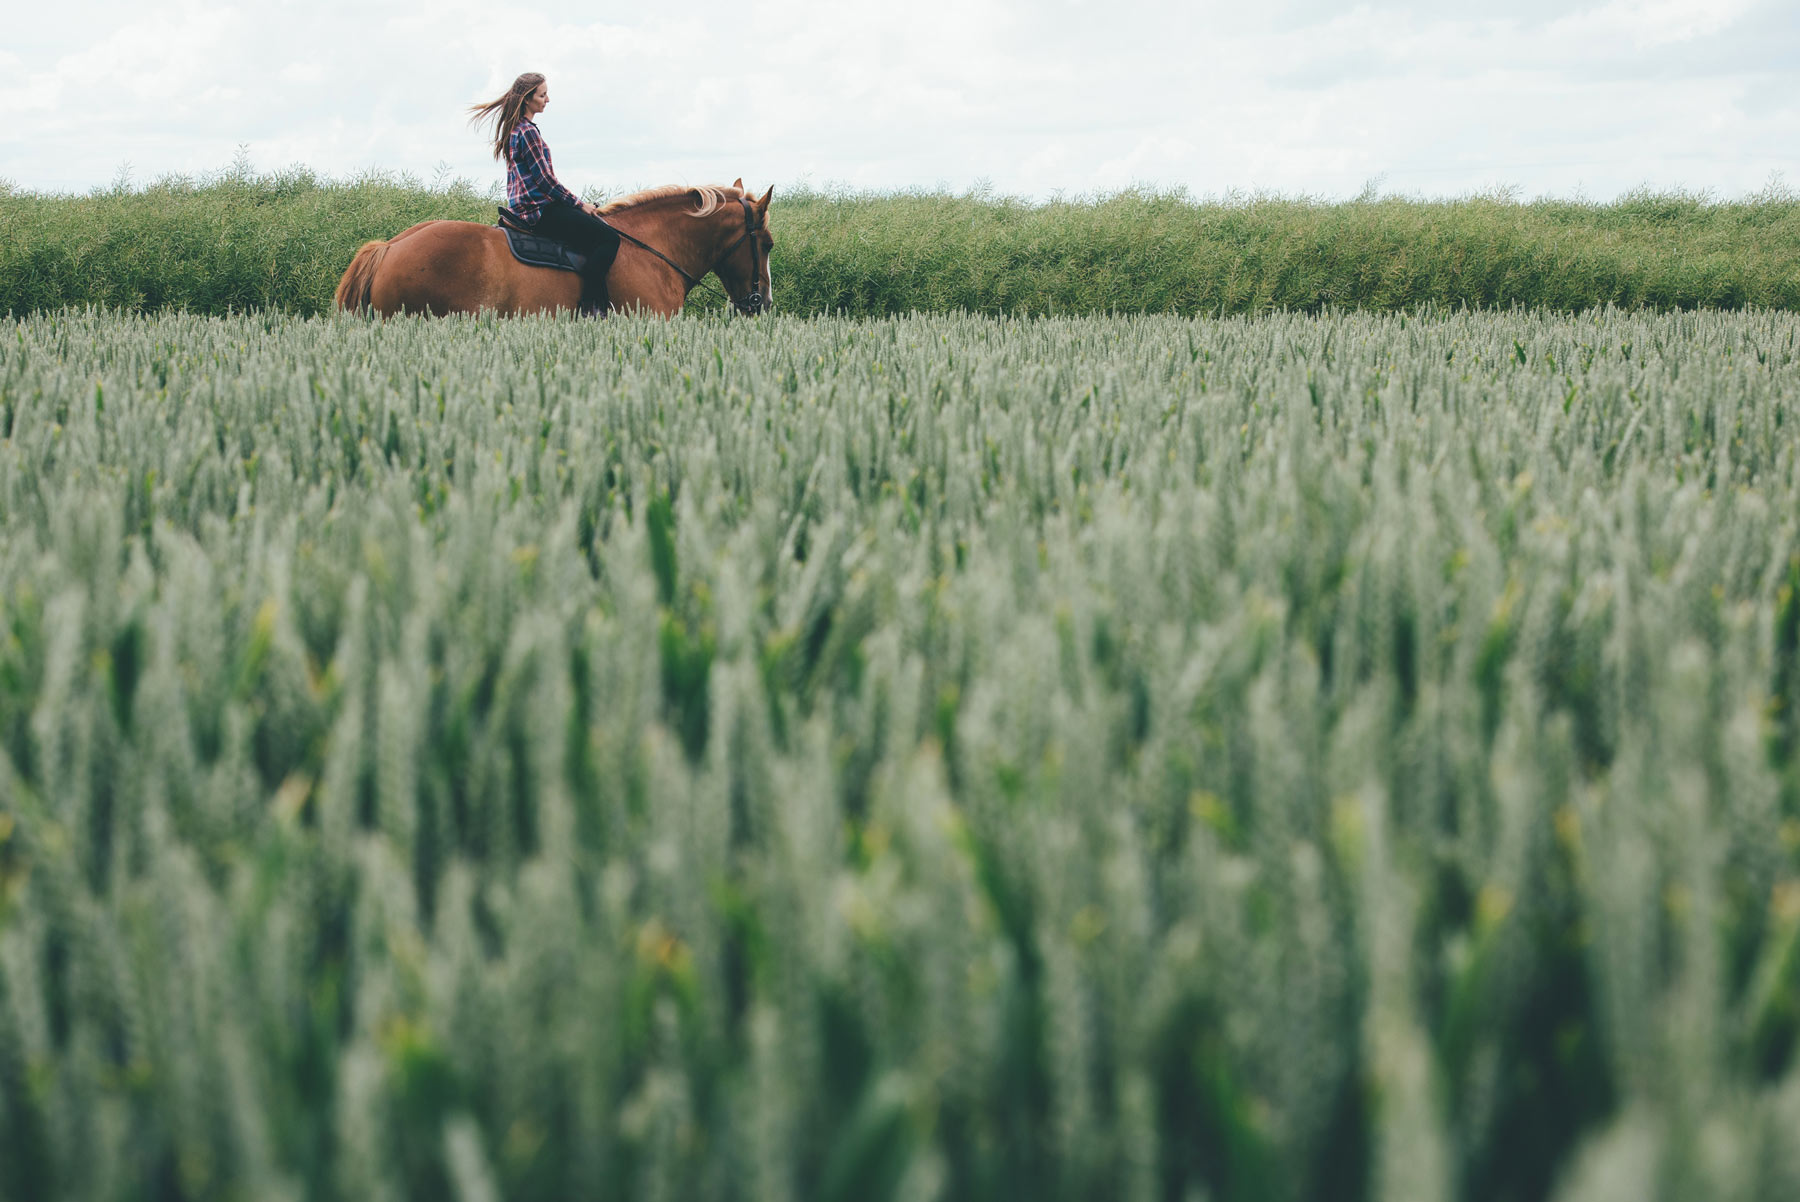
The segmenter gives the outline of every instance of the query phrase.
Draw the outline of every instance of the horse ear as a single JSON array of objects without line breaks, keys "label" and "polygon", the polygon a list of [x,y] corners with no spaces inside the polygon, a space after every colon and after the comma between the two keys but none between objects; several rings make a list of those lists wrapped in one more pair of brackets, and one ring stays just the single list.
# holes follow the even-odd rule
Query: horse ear
[{"label": "horse ear", "polygon": [[757,209],[762,210],[766,210],[772,200],[773,190],[772,184],[762,197],[754,202]]},{"label": "horse ear", "polygon": [[733,187],[742,190],[744,186],[744,180],[740,177],[734,181]]}]

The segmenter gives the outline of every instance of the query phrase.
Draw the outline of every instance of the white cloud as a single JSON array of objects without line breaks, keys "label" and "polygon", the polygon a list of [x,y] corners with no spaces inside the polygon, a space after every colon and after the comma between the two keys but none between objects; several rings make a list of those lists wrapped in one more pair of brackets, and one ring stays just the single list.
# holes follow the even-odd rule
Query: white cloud
[{"label": "white cloud", "polygon": [[1599,44],[1626,44],[1639,49],[1676,43],[1717,33],[1733,25],[1755,7],[1755,0],[1614,0],[1598,8],[1577,11],[1549,26],[1551,37],[1581,41],[1593,39]]},{"label": "white cloud", "polygon": [[923,0],[904,7],[804,0],[702,0],[648,13],[607,5],[593,21],[502,2],[441,0],[431,6],[346,0],[270,0],[247,9],[201,0],[84,0],[49,10],[29,8],[8,28],[0,58],[0,174],[28,188],[77,189],[107,182],[129,161],[139,179],[223,168],[242,143],[260,168],[301,164],[334,176],[378,168],[430,177],[441,164],[484,185],[502,176],[464,112],[527,69],[550,74],[555,98],[543,121],[561,175],[575,188],[746,179],[875,187],[992,184],[1001,191],[1043,196],[1149,183],[1213,193],[1247,188],[1348,196],[1378,175],[1396,190],[1440,194],[1510,183],[1526,193],[1610,195],[1642,183],[1741,192],[1757,188],[1774,169],[1799,177],[1800,107],[1790,98],[1800,45],[1783,0],[1607,0],[1570,10],[1555,0],[1515,0],[1460,17],[1427,0],[1342,5],[1323,0],[1077,3],[1073,0]]},{"label": "white cloud", "polygon": [[176,117],[218,90],[219,75],[208,69],[243,33],[238,13],[230,7],[183,3],[160,15],[127,22],[94,41],[92,28],[73,23],[70,35],[85,39],[57,58],[50,70],[28,70],[23,79],[0,92],[0,114],[77,111],[90,107],[87,97],[95,94],[114,104],[158,107],[167,117]]}]

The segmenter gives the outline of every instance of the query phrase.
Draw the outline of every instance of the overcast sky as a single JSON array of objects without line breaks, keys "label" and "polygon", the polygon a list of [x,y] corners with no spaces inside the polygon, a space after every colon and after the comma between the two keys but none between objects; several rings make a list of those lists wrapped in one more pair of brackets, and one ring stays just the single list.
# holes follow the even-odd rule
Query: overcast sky
[{"label": "overcast sky", "polygon": [[1157,0],[765,0],[519,5],[483,0],[271,0],[234,4],[199,0],[11,2],[0,30],[0,177],[28,190],[61,191],[224,169],[242,144],[259,171],[301,164],[332,177],[376,170],[467,178],[483,189],[504,178],[463,112],[529,69],[549,75],[554,99],[541,122],[564,183],[614,193],[658,183],[748,182],[885,189],[978,186],[1038,198],[1150,185],[1213,195],[1235,190],[1346,197],[1373,181],[1381,192],[1447,196],[1511,186],[1521,194],[1608,198],[1641,185],[1737,196],[1763,188],[1777,171],[1800,187],[1800,5],[1794,0],[1494,0],[1488,3]]}]

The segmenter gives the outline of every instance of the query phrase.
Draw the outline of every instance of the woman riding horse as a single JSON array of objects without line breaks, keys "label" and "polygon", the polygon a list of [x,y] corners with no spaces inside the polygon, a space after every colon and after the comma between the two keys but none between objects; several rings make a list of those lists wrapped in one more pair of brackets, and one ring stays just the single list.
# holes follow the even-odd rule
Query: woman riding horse
[{"label": "woman riding horse", "polygon": [[494,120],[494,158],[507,161],[507,202],[520,223],[587,256],[581,303],[582,313],[603,312],[607,306],[606,276],[619,247],[619,235],[599,217],[597,209],[579,198],[556,179],[548,147],[534,120],[548,106],[548,86],[544,74],[530,72],[519,75],[505,94],[491,101],[471,107],[472,124]]},{"label": "woman riding horse", "polygon": [[[465,221],[427,219],[388,238],[365,242],[353,257],[334,293],[339,310],[380,314],[496,312],[505,315],[554,312],[577,307],[612,308],[671,316],[683,310],[689,292],[708,275],[716,275],[736,311],[753,316],[771,306],[769,207],[773,188],[758,197],[745,190],[741,178],[730,185],[654,188],[617,199],[596,210],[555,180],[547,147],[531,117],[543,110],[549,98],[542,74],[521,74],[505,95],[475,109],[477,118],[496,116],[496,150],[509,156],[508,193],[515,214],[538,231],[588,254],[587,273],[578,281],[568,271],[517,261],[501,228]],[[621,239],[631,244],[630,254],[618,254]]]}]

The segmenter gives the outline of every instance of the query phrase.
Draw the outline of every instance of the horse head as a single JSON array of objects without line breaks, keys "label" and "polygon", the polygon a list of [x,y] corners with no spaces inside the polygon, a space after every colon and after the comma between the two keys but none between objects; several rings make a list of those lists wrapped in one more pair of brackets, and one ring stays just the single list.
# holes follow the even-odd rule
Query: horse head
[{"label": "horse head", "polygon": [[731,187],[739,194],[718,207],[722,249],[713,269],[724,285],[734,307],[740,313],[754,316],[773,306],[770,252],[774,244],[768,225],[768,211],[773,192],[772,186],[758,198],[745,191],[741,176]]},{"label": "horse head", "polygon": [[679,312],[689,290],[699,286],[707,275],[717,275],[736,311],[753,316],[772,306],[769,255],[774,243],[767,221],[773,187],[758,198],[744,189],[741,178],[730,186],[670,186],[638,192],[607,204],[599,212],[622,238],[660,261],[679,278],[674,290],[662,291],[664,284],[654,284],[650,293],[629,300],[658,312]]}]

